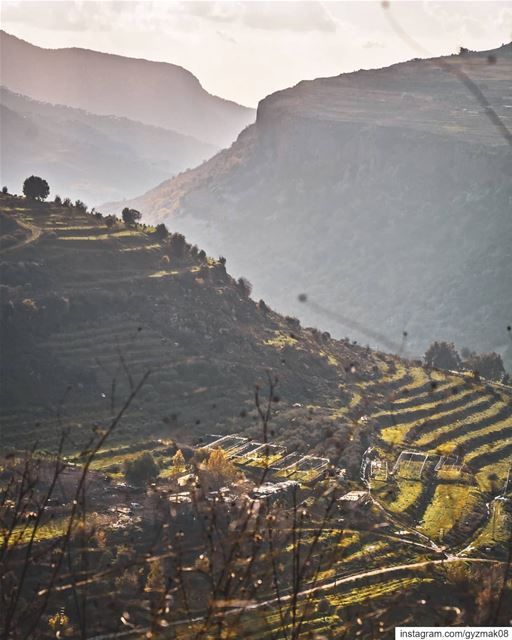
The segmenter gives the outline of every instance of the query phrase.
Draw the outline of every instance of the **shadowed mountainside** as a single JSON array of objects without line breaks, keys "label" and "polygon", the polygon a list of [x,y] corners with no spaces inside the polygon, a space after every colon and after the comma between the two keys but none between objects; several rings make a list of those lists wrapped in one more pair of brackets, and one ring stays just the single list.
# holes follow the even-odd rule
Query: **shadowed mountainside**
[{"label": "shadowed mountainside", "polygon": [[[317,405],[319,414],[312,416],[306,408],[292,410],[307,423],[330,424],[348,395],[339,386],[345,380],[359,381],[371,376],[374,362],[387,362],[387,356],[371,355],[361,348],[333,340],[317,331],[301,329],[296,320],[286,319],[250,299],[246,289],[227,274],[224,266],[174,236],[162,241],[154,229],[117,224],[109,230],[100,218],[75,209],[0,194],[1,227],[4,249],[0,255],[2,279],[1,368],[2,445],[28,446],[42,438],[48,447],[64,426],[72,428],[72,439],[82,443],[88,436],[90,425],[101,424],[129,390],[125,366],[134,380],[151,369],[150,377],[128,418],[122,438],[149,436],[169,431],[186,438],[213,430],[240,429],[246,431],[253,426],[254,384],[267,382],[267,369],[278,374],[281,416],[276,423],[287,426],[293,403]],[[300,426],[296,427],[297,446],[303,446]],[[111,381],[117,376],[115,389]]]},{"label": "shadowed mountainside", "polygon": [[79,109],[39,102],[0,87],[0,115],[2,127],[0,180],[14,191],[20,190],[25,178],[33,173],[45,175],[52,187],[53,194],[72,195],[92,204],[115,198],[123,198],[133,196],[169,175],[197,165],[214,154],[219,148],[172,131],[113,116],[98,116]]},{"label": "shadowed mountainside", "polygon": [[[303,291],[318,304],[357,320],[399,342],[404,330],[408,332],[408,350],[420,354],[433,339],[445,339],[476,350],[497,350],[512,366],[512,352],[506,329],[512,314],[509,274],[512,270],[512,213],[512,152],[470,92],[445,65],[462,70],[479,86],[497,113],[510,126],[512,119],[512,47],[508,44],[495,51],[453,56],[439,60],[416,60],[383,69],[358,72],[306,82],[269,96],[260,103],[256,123],[243,132],[232,146],[201,166],[162,184],[131,202],[150,221],[172,220],[172,225],[213,253],[229,254],[231,272],[245,274],[254,284],[256,293],[284,312],[297,314],[308,322],[321,323],[340,335],[344,327],[296,300]],[[354,334],[365,342],[368,336]]]},{"label": "shadowed mountainside", "polygon": [[0,30],[0,49],[2,61],[2,84],[11,90],[37,100],[80,108],[97,114],[122,116],[151,125],[167,128],[221,147],[229,145],[243,128],[253,121],[254,110],[210,94],[204,90],[196,77],[185,69],[173,64],[130,58],[77,48],[59,49],[46,49],[35,46]]}]

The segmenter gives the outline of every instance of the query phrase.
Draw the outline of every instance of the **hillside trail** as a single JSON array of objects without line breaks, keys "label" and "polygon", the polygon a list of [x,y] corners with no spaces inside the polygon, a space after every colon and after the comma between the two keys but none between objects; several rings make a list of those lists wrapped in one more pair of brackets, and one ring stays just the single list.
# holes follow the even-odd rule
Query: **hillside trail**
[{"label": "hillside trail", "polygon": [[[355,573],[348,576],[336,576],[328,582],[310,587],[301,591],[296,597],[300,598],[323,591],[328,591],[341,585],[367,579],[365,578],[398,572],[423,568],[430,566],[445,565],[454,562],[461,562],[460,558],[453,556],[453,557],[415,562],[389,566]],[[278,598],[276,597],[268,600],[255,603],[244,608],[247,610],[254,610],[272,604],[291,600],[295,594],[286,594]],[[499,564],[504,564],[503,562],[495,559],[479,558],[464,558],[464,562]]]},{"label": "hillside trail", "polygon": [[22,241],[14,245],[0,249],[0,255],[19,249],[29,244],[33,243],[41,236],[42,232],[41,228],[18,221],[17,220],[17,224],[24,229],[30,232],[30,236],[26,238]]}]

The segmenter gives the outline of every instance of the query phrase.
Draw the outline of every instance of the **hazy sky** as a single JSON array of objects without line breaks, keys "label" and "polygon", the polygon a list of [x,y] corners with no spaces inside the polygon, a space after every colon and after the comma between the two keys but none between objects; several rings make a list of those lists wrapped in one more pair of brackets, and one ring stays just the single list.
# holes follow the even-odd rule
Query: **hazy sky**
[{"label": "hazy sky", "polygon": [[302,79],[333,75],[361,68],[381,67],[394,62],[423,56],[392,29],[387,13],[393,16],[407,34],[431,54],[453,53],[462,45],[472,49],[489,49],[512,40],[512,2],[390,2],[387,10],[378,1],[342,2],[151,2],[91,1],[61,2],[1,1],[1,28],[43,47],[77,46],[124,55],[166,61],[181,65],[194,73],[209,92],[255,107],[259,99],[276,90],[295,84]]}]

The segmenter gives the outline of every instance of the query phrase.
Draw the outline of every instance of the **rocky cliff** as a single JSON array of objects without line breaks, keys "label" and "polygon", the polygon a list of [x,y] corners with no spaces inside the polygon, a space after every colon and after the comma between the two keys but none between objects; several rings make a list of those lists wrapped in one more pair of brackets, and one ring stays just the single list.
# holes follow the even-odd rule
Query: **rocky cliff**
[{"label": "rocky cliff", "polygon": [[[476,349],[494,349],[511,358],[506,328],[512,315],[512,300],[508,274],[512,271],[511,148],[490,119],[489,112],[467,87],[468,81],[480,89],[505,126],[512,121],[512,48],[508,45],[492,52],[472,53],[435,60],[416,60],[380,70],[366,71],[307,82],[269,96],[259,104],[256,124],[242,133],[234,145],[200,167],[167,182],[132,202],[151,220],[173,219],[173,224],[214,252],[228,253],[232,270],[250,277],[259,293],[282,311],[299,314],[309,322],[327,324],[341,336],[346,332],[361,340],[369,340],[367,331],[354,332],[354,323],[382,333],[398,343],[406,330],[409,350],[418,354],[434,339],[445,339]],[[297,302],[297,295],[302,293],[334,314],[331,318],[318,316],[318,309]],[[336,313],[354,321],[349,329],[335,320]]]}]

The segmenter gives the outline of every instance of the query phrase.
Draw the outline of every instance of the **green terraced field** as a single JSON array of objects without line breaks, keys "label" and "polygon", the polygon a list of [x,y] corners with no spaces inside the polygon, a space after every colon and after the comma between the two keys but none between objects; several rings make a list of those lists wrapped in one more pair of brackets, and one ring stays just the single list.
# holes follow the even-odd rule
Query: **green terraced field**
[{"label": "green terraced field", "polygon": [[464,552],[464,555],[477,555],[490,552],[494,555],[497,553],[499,557],[506,557],[507,556],[512,534],[512,513],[509,505],[503,501],[494,501],[491,505],[489,517],[486,521],[484,525],[477,533]]},{"label": "green terraced field", "polygon": [[[389,514],[434,542],[450,548],[468,547],[473,555],[485,548],[503,550],[509,530],[509,514],[498,501],[488,514],[485,503],[502,491],[512,464],[512,393],[501,385],[476,381],[465,375],[447,374],[437,371],[429,373],[421,369],[414,374],[406,374],[398,384],[392,385],[388,392],[389,400],[378,410],[369,415],[369,420],[375,424],[379,435],[379,457],[388,463],[389,473],[387,479],[382,471],[371,483],[372,494]],[[429,454],[427,461],[404,458],[404,464],[392,474],[391,470],[401,451],[407,450]],[[408,376],[415,376],[417,386],[413,389],[405,381]],[[453,456],[438,470],[442,456]]]},{"label": "green terraced field", "polygon": [[465,519],[470,517],[477,508],[484,514],[484,505],[482,497],[479,492],[468,486],[453,484],[438,484],[431,501],[425,511],[419,529],[430,537],[441,542],[449,535],[451,531]]},{"label": "green terraced field", "polygon": [[[385,408],[370,414],[370,418],[376,422],[383,444],[394,449],[403,447],[435,454],[456,454],[478,474],[483,469],[497,468],[503,482],[512,461],[512,394],[502,386],[472,381],[463,375],[446,374],[436,371],[432,372],[431,378],[421,386],[421,377],[427,374],[421,369],[415,373],[419,385],[411,395],[407,385],[393,386],[388,392],[395,394]],[[404,396],[404,387],[409,392]]]}]

